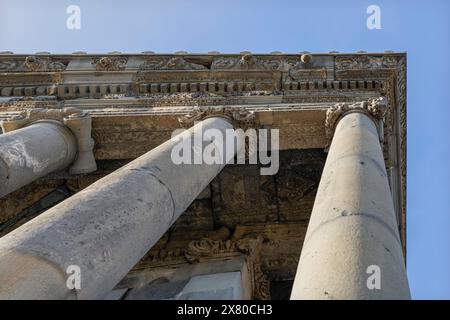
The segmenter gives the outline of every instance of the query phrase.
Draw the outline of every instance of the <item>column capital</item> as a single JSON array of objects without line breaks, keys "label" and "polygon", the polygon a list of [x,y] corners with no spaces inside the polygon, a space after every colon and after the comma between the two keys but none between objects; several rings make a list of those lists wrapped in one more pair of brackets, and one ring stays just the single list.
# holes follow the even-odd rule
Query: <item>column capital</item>
[{"label": "column capital", "polygon": [[69,171],[72,174],[82,174],[92,172],[97,170],[94,154],[93,153],[94,141],[91,136],[92,127],[91,120],[91,116],[87,113],[77,108],[70,107],[61,109],[48,109],[42,108],[28,109],[23,111],[19,114],[5,120],[0,123],[3,133],[10,132],[30,125],[39,121],[44,121],[49,120],[56,121],[70,129],[77,142],[77,156]]},{"label": "column capital", "polygon": [[38,108],[28,109],[24,110],[19,114],[9,118],[7,120],[1,121],[1,126],[4,134],[6,133],[29,125],[37,121],[44,120],[55,120],[64,123],[64,119],[69,118],[73,118],[90,117],[89,115],[81,110],[71,107],[60,109],[54,109]]},{"label": "column capital", "polygon": [[384,118],[387,108],[387,99],[384,97],[380,97],[375,99],[369,99],[369,100],[356,103],[337,103],[327,110],[326,115],[325,126],[327,138],[328,138],[330,142],[334,134],[334,131],[340,119],[341,119],[347,114],[354,112],[358,112],[363,113],[367,115],[374,120],[379,132],[381,142],[383,138],[383,122]]},{"label": "column capital", "polygon": [[196,107],[188,113],[178,118],[180,125],[184,128],[188,128],[192,126],[195,122],[204,120],[205,119],[213,117],[221,117],[226,119],[232,123],[235,127],[239,127],[244,129],[249,127],[254,126],[255,115],[253,111],[250,111],[244,108],[220,107]]}]

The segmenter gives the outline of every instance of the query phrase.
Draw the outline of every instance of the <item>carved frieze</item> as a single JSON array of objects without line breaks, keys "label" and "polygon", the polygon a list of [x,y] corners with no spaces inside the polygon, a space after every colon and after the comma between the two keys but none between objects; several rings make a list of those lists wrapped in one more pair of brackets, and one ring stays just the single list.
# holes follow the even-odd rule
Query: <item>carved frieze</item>
[{"label": "carved frieze", "polygon": [[402,205],[401,208],[401,223],[400,223],[402,242],[404,246],[404,250],[406,250],[406,188],[407,166],[407,145],[406,147],[407,139],[407,130],[406,91],[407,86],[406,81],[406,60],[404,58],[400,60],[396,73],[396,82],[395,95],[397,102],[397,113],[399,125],[399,130],[400,170],[400,180],[401,189],[400,196]]},{"label": "carved frieze", "polygon": [[7,71],[11,71],[17,68],[19,64],[17,61],[0,61],[0,70],[3,72]]},{"label": "carved frieze", "polygon": [[43,60],[43,59],[36,57],[32,56],[28,56],[25,60],[24,65],[24,67],[30,71],[37,71],[43,68],[45,63]]},{"label": "carved frieze", "polygon": [[127,61],[127,57],[117,56],[105,56],[103,57],[93,58],[91,64],[94,65],[97,71],[119,71],[124,69],[126,65]]},{"label": "carved frieze", "polygon": [[187,249],[185,253],[185,258],[190,262],[195,262],[200,260],[201,258],[210,257],[214,255],[230,253],[238,251],[237,243],[230,240],[223,241],[221,240],[213,240],[205,238],[200,240],[192,241],[189,244]]},{"label": "carved frieze", "polygon": [[214,58],[211,66],[211,70],[225,70],[229,69],[240,70],[250,70],[254,69],[273,70],[286,71],[291,68],[295,69],[304,68],[304,63],[301,62],[301,57],[283,56],[256,56],[249,54],[245,54],[240,56],[220,56]]},{"label": "carved frieze", "polygon": [[224,56],[214,58],[211,66],[211,70],[253,70],[278,71],[283,74],[282,81],[296,81],[308,79],[327,79],[327,67],[313,66],[310,59],[303,61],[301,56],[255,56],[248,54],[240,56]]},{"label": "carved frieze", "polygon": [[6,58],[4,59],[0,58],[0,72],[54,72],[61,71],[65,70],[68,63],[67,61],[60,61],[54,60],[50,57],[32,56],[28,56],[22,59],[18,58]]},{"label": "carved frieze", "polygon": [[361,55],[351,55],[347,56],[336,56],[335,62],[335,66],[336,70],[341,70],[364,69],[371,69],[392,68],[396,68],[398,63],[398,59],[396,56],[382,55],[384,56]]},{"label": "carved frieze", "polygon": [[230,69],[243,70],[256,69],[263,68],[263,65],[253,56],[249,54],[246,54],[239,57],[218,57],[214,59],[211,66],[211,70],[223,70]]},{"label": "carved frieze", "polygon": [[141,70],[205,70],[208,69],[204,66],[199,64],[193,63],[187,61],[182,57],[148,57],[145,61],[140,67]]}]

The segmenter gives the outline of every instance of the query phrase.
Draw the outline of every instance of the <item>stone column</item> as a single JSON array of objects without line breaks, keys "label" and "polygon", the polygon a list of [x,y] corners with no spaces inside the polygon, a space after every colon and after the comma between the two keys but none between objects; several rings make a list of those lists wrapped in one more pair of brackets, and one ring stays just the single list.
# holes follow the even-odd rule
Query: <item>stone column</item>
[{"label": "stone column", "polygon": [[[199,164],[174,164],[171,157],[172,148],[180,143],[175,139],[171,139],[54,207],[0,239],[0,299],[11,298],[55,299],[73,298],[84,299],[104,298],[113,288],[168,229],[176,219],[234,156],[234,152],[220,163],[207,164],[203,162]],[[194,137],[194,131],[202,126],[203,130],[212,129],[225,135],[225,130],[234,128],[232,123],[223,117],[210,117],[178,136],[187,139]],[[67,276],[66,271],[70,264],[80,268],[81,286],[80,290],[69,290],[66,285]],[[203,148],[191,148],[192,154],[198,153],[214,145],[222,157],[225,157],[223,141],[219,139],[210,139],[203,143]]]},{"label": "stone column", "polygon": [[91,116],[71,107],[64,109],[30,109],[15,117],[1,122],[3,134],[0,135],[0,198],[30,183],[35,180],[55,171],[63,170],[70,165],[69,173],[74,174],[88,173],[97,170],[93,151],[94,142],[91,136]]},{"label": "stone column", "polygon": [[56,121],[49,120],[47,121],[40,121],[23,128],[19,129],[0,135],[0,198],[15,190],[30,183],[31,182],[52,172],[61,170],[67,167],[74,161],[77,150],[77,143],[75,137],[69,129],[61,123]]},{"label": "stone column", "polygon": [[290,299],[409,299],[410,295],[397,223],[382,151],[380,144],[382,122],[385,106],[383,98],[355,105],[338,105],[327,112],[327,125],[331,134],[335,128],[334,135],[319,186],[302,251]]}]

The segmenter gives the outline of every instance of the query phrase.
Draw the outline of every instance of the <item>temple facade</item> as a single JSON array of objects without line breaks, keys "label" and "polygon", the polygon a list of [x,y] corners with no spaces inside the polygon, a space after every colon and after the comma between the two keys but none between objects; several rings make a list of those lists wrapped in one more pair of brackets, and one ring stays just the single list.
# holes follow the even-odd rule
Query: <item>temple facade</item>
[{"label": "temple facade", "polygon": [[[42,53],[23,55],[4,52],[0,54],[0,116],[2,132],[0,136],[0,299],[410,299],[405,269],[406,213],[406,53],[385,53],[267,54],[223,54],[216,52],[201,54],[110,53],[93,55],[81,52],[65,55]],[[213,148],[221,161],[212,162],[177,163],[172,157],[180,142],[195,139],[198,127],[216,134],[201,141],[200,147],[188,144],[189,155],[196,156]],[[235,131],[253,132],[269,141],[252,146],[250,137],[231,149],[227,147],[237,139],[226,134]],[[271,161],[249,162],[252,153],[271,157]],[[244,163],[235,161],[242,150]]]}]

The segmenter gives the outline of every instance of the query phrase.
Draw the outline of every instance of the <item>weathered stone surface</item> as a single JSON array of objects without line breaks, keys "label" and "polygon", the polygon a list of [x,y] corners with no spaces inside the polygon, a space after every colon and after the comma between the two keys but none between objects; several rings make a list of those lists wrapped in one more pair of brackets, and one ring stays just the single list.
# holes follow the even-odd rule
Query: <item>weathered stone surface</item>
[{"label": "weathered stone surface", "polygon": [[34,123],[27,127],[16,130],[0,135],[0,143],[2,147],[0,149],[0,198],[17,189],[52,172],[65,169],[75,160],[77,148],[76,139],[69,129],[60,123],[49,120],[47,121]]},{"label": "weathered stone surface", "polygon": [[226,167],[223,172],[219,174],[211,184],[212,192],[212,201],[215,225],[221,226],[224,225],[232,227],[239,223],[258,223],[278,221],[278,211],[276,197],[275,185],[273,176],[260,176],[259,165],[249,165],[245,166],[235,165]]},{"label": "weathered stone surface", "polygon": [[320,177],[326,156],[322,150],[310,150],[302,152],[298,152],[293,150],[288,150],[280,154],[280,170],[275,177],[276,183],[280,221],[286,222],[303,221],[309,219]]},{"label": "weathered stone surface", "polygon": [[[323,173],[305,239],[291,296],[292,299],[409,299],[410,295],[395,212],[381,148],[379,143],[380,137],[377,125],[378,121],[367,112],[362,112],[358,109],[353,109],[338,122]],[[371,275],[380,281],[375,287],[368,286],[373,283],[368,279]]]},{"label": "weathered stone surface", "polygon": [[209,199],[202,199],[198,200],[195,200],[187,209],[177,220],[172,227],[172,232],[186,232],[193,233],[197,230],[212,230],[214,226],[212,211],[211,200]]},{"label": "weathered stone surface", "polygon": [[[71,297],[81,299],[104,298],[131,268],[155,243],[201,192],[230,159],[225,157],[225,163],[218,164],[174,165],[170,160],[172,148],[178,141],[171,140],[97,182],[0,239],[0,281],[4,284],[0,291],[0,298],[25,298],[60,299]],[[61,277],[65,272],[67,266],[73,264],[80,266],[84,280],[84,286],[76,292],[67,288],[66,283]],[[204,129],[213,128],[223,131],[232,128],[231,123],[223,118],[214,117],[206,119],[202,122]],[[31,272],[17,267],[27,261],[31,262],[33,277],[27,277]],[[183,133],[184,137],[193,135],[194,128]],[[19,274],[11,278],[14,267]],[[217,146],[223,156],[224,150]],[[207,145],[218,142],[210,141]]]},{"label": "weathered stone surface", "polygon": [[260,234],[263,238],[261,256],[261,265],[272,281],[291,279],[295,273],[298,263],[298,258],[302,248],[302,245],[306,231],[308,220],[300,222],[292,223],[279,223],[252,225],[238,225],[233,234],[232,239],[243,239],[250,237],[254,234]]},{"label": "weathered stone surface", "polygon": [[[149,270],[158,274],[168,272],[162,270],[186,262],[185,252],[191,242],[206,238],[215,241],[214,245],[225,248],[228,240],[236,241],[259,233],[264,238],[261,262],[262,270],[276,283],[293,279],[307,223],[326,154],[320,151],[328,145],[325,122],[326,112],[337,103],[353,103],[384,96],[389,99],[384,125],[383,153],[401,232],[401,244],[405,248],[406,168],[406,56],[402,54],[313,54],[306,60],[300,54],[288,55],[284,54],[256,55],[245,52],[237,55],[191,55],[184,53],[173,55],[157,55],[148,53],[140,55],[113,54],[101,55],[0,55],[0,120],[12,117],[27,109],[76,107],[91,114],[96,157],[99,167],[96,172],[86,175],[70,176],[66,173],[46,177],[37,183],[57,182],[63,189],[67,187],[71,192],[79,192],[99,179],[161,144],[169,138],[173,130],[179,128],[178,118],[189,113],[196,108],[222,106],[250,110],[255,114],[254,128],[280,128],[280,170],[277,175],[270,177],[256,176],[257,166],[226,167],[210,186],[209,190],[197,198],[175,224],[155,245],[135,268],[141,276]],[[11,222],[41,203],[41,199],[52,198],[58,191],[30,189],[37,197],[19,192],[18,197],[26,199],[23,204],[8,197],[0,200],[0,208],[5,207],[6,215]],[[21,219],[7,231],[19,226],[25,219]]]},{"label": "weathered stone surface", "polygon": [[93,117],[93,137],[96,143],[94,152],[97,159],[129,159],[137,157],[156,147],[169,139],[173,131],[179,127],[177,118],[162,115],[154,117],[129,116],[125,117]]}]

